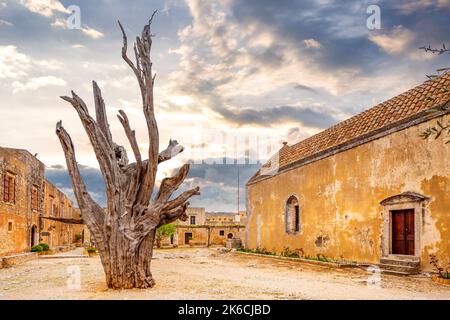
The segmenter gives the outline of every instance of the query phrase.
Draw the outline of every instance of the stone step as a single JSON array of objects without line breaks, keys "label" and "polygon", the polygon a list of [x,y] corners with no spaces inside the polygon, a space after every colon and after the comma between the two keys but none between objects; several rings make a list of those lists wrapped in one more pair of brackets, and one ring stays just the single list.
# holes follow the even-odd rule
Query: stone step
[{"label": "stone step", "polygon": [[403,260],[391,258],[381,258],[380,261],[381,264],[395,265],[404,266],[417,267],[421,264],[420,263],[419,261],[415,261]]},{"label": "stone step", "polygon": [[405,272],[390,270],[381,270],[382,273],[385,274],[400,276],[408,276],[413,275],[407,272]]},{"label": "stone step", "polygon": [[379,266],[383,271],[392,271],[398,273],[412,274],[416,274],[419,273],[419,266],[409,266],[394,264],[390,264],[380,263]]},{"label": "stone step", "polygon": [[414,256],[410,255],[402,255],[394,254],[396,255],[391,254],[387,256],[382,258],[392,259],[396,260],[407,261],[419,262],[420,261],[419,257]]},{"label": "stone step", "polygon": [[40,258],[38,259],[70,259],[89,258],[89,256],[87,255],[42,255],[38,257]]},{"label": "stone step", "polygon": [[21,253],[9,256],[6,256],[0,257],[0,269],[2,268],[6,268],[12,266],[26,262],[33,259],[37,259],[38,258],[38,254],[34,252],[28,252],[26,253]]}]

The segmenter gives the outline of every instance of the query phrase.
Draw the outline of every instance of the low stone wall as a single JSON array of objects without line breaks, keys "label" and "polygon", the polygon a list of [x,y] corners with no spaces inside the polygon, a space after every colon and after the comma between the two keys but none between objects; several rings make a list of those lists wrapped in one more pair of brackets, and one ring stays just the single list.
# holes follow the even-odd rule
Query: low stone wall
[{"label": "low stone wall", "polygon": [[72,245],[69,245],[53,247],[50,249],[55,253],[60,253],[65,252],[76,249],[76,245],[74,244],[70,244]]},{"label": "low stone wall", "polygon": [[227,239],[226,246],[227,249],[234,249],[242,247],[242,243],[241,239],[237,238],[232,238],[234,239]]},{"label": "low stone wall", "polygon": [[28,253],[24,253],[15,255],[0,257],[0,269],[10,267],[14,265],[20,264],[25,262],[31,260],[38,258],[38,254],[35,252],[26,252]]},{"label": "low stone wall", "polygon": [[354,268],[360,266],[362,265],[360,264],[349,263],[341,262],[329,262],[314,260],[313,259],[299,258],[287,257],[275,255],[259,254],[260,253],[245,252],[233,250],[232,253],[237,254],[243,255],[254,256],[271,259],[282,260],[287,260],[302,263],[329,267],[338,268]]},{"label": "low stone wall", "polygon": [[54,255],[57,254],[62,253],[76,249],[76,247],[74,244],[72,245],[58,246],[52,247],[48,250],[46,251],[42,251],[37,254],[40,256]]}]

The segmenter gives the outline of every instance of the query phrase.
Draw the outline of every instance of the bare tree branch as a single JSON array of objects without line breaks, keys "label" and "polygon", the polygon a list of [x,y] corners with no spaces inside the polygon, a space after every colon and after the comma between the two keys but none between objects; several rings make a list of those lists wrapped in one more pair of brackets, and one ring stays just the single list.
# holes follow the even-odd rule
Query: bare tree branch
[{"label": "bare tree branch", "polygon": [[47,217],[41,217],[44,219],[55,221],[67,224],[81,224],[79,225],[85,224],[84,220],[82,219],[75,219],[65,218]]},{"label": "bare tree branch", "polygon": [[159,154],[158,159],[158,163],[160,163],[171,159],[177,155],[178,154],[184,151],[184,147],[180,145],[179,145],[177,141],[171,139],[167,148],[161,152]]},{"label": "bare tree branch", "polygon": [[96,113],[96,120],[98,125],[100,129],[103,133],[110,147],[113,146],[113,142],[112,137],[110,130],[105,108],[105,104],[100,89],[95,81],[93,81],[93,86],[94,98]]},{"label": "bare tree branch", "polygon": [[139,167],[142,166],[142,159],[139,148],[136,138],[135,133],[135,131],[131,129],[128,118],[126,114],[123,110],[119,110],[119,115],[117,115],[117,116],[121,123],[124,129],[133,151],[136,161],[136,162]]},{"label": "bare tree branch", "polygon": [[110,147],[102,131],[95,121],[90,115],[87,107],[83,100],[72,91],[72,98],[66,96],[60,97],[64,100],[70,102],[77,112],[91,143],[98,161],[103,176],[105,180],[105,185],[108,196],[108,198],[112,197],[118,187],[115,172],[114,174],[116,163],[117,165],[115,150]]},{"label": "bare tree branch", "polygon": [[74,193],[83,218],[88,223],[93,227],[92,232],[94,233],[95,237],[101,240],[101,231],[104,221],[104,214],[102,209],[91,197],[87,190],[77,164],[74,147],[70,136],[63,127],[61,121],[58,121],[56,128],[56,133],[59,139],[65,155],[67,167],[70,177],[71,177]]},{"label": "bare tree branch", "polygon": [[184,180],[188,173],[190,168],[189,164],[184,164],[179,170],[175,176],[168,178],[164,178],[161,183],[158,193],[155,200],[157,202],[164,203],[170,198],[174,191],[178,189],[178,188]]},{"label": "bare tree branch", "polygon": [[[123,26],[118,22],[123,36],[122,57],[135,74],[140,87],[149,140],[148,159],[143,160],[135,134],[124,111],[120,110],[118,118],[123,127],[136,159],[135,163],[129,164],[125,148],[114,143],[108,123],[105,105],[100,89],[94,81],[93,87],[96,115],[96,121],[91,117],[86,103],[72,91],[72,97],[61,97],[72,105],[77,112],[92,145],[105,182],[108,203],[106,211],[96,204],[87,191],[79,170],[75,157],[75,151],[70,137],[59,122],[56,131],[61,143],[66,159],[68,170],[71,177],[75,195],[82,214],[82,218],[91,232],[92,238],[99,251],[108,287],[113,288],[147,288],[155,285],[150,269],[156,229],[160,224],[187,218],[185,212],[188,205],[187,199],[200,193],[198,187],[183,193],[172,201],[168,201],[188,174],[189,165],[185,165],[172,177],[163,180],[155,200],[151,201],[152,194],[154,189],[158,164],[168,160],[184,150],[175,140],[171,140],[165,150],[159,153],[159,134],[154,112],[153,89],[155,77],[152,73],[152,65],[150,54],[152,42],[150,28],[156,10],[143,30],[141,37],[137,37],[134,46],[136,65],[127,57],[127,39]],[[54,218],[61,222],[82,223],[77,219],[66,219]]]},{"label": "bare tree branch", "polygon": [[193,196],[198,195],[200,195],[199,188],[200,187],[196,187],[196,188],[191,189],[184,192],[173,200],[167,202],[163,207],[163,212],[165,211],[169,211],[176,208],[176,207],[180,206]]},{"label": "bare tree branch", "polygon": [[177,208],[163,213],[161,220],[158,226],[159,227],[166,224],[171,223],[178,220],[185,221],[189,218],[188,217],[186,213],[187,207],[189,206],[189,202],[186,202]]}]

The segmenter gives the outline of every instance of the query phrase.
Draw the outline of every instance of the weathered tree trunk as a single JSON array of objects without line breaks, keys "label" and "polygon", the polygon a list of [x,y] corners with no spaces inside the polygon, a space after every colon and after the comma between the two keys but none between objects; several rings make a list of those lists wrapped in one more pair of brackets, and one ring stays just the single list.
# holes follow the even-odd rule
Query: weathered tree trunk
[{"label": "weathered tree trunk", "polygon": [[107,285],[111,288],[148,288],[154,286],[154,281],[150,269],[152,257],[154,239],[154,235],[148,235],[137,247],[128,240],[122,236],[120,232],[116,230],[115,235],[110,241],[110,247],[112,250],[104,256],[110,259],[102,261],[105,271]]},{"label": "weathered tree trunk", "polygon": [[137,37],[134,46],[136,64],[127,57],[127,38],[124,30],[119,21],[123,37],[122,57],[134,73],[139,84],[143,106],[143,111],[147,124],[149,142],[148,159],[143,161],[134,132],[131,128],[126,114],[121,109],[118,116],[130,143],[136,162],[129,165],[125,148],[113,142],[100,89],[94,81],[93,87],[96,115],[96,119],[92,118],[84,101],[72,91],[72,97],[61,97],[72,105],[77,112],[93,147],[105,182],[107,198],[107,207],[104,211],[89,195],[79,171],[71,138],[59,121],[56,127],[56,132],[60,140],[66,159],[67,167],[72,180],[74,192],[84,221],[91,232],[91,236],[100,256],[105,273],[107,286],[114,289],[131,288],[150,288],[155,283],[150,270],[156,231],[158,227],[178,219],[187,220],[185,212],[189,204],[188,200],[191,196],[199,194],[199,187],[184,192],[176,198],[170,199],[184,180],[189,171],[189,165],[185,165],[172,177],[163,179],[155,199],[151,198],[155,184],[158,164],[168,160],[184,150],[175,140],[170,140],[168,147],[159,153],[159,134],[154,112],[153,97],[153,88],[155,76],[152,72],[152,63],[150,57],[152,38],[150,27],[155,12],[147,25],[143,29],[141,37]]}]

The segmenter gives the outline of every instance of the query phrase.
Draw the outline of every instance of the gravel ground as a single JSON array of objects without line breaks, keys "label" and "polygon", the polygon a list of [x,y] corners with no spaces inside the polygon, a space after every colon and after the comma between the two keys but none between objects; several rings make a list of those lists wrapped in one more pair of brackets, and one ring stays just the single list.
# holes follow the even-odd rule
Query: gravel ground
[{"label": "gravel ground", "polygon": [[[360,269],[338,269],[304,264],[296,262],[276,260],[262,257],[247,256],[224,252],[214,249],[181,249],[157,250],[153,262],[153,274],[157,283],[154,288],[145,290],[138,289],[118,291],[106,289],[103,272],[99,258],[69,258],[39,259],[6,269],[0,269],[0,299],[178,299],[450,299],[450,287],[433,283],[430,279],[423,276],[405,277],[382,275],[380,285],[376,286],[367,285],[368,273]],[[68,285],[70,271],[80,269],[80,287]],[[79,250],[69,254],[80,254]]]}]

